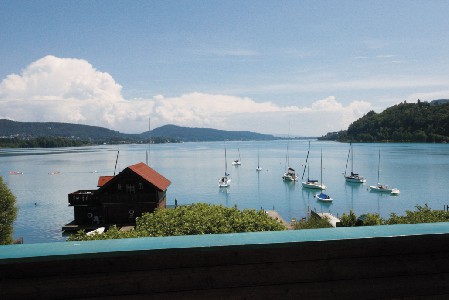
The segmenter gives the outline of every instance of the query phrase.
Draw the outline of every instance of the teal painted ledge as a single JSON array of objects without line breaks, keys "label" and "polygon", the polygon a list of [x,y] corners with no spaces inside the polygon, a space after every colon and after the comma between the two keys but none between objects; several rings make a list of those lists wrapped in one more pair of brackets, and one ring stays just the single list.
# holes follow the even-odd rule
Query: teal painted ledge
[{"label": "teal painted ledge", "polygon": [[341,227],[325,229],[293,230],[284,231],[228,234],[185,236],[144,238],[75,242],[66,242],[33,244],[11,245],[0,246],[0,264],[8,263],[12,261],[35,260],[41,261],[58,258],[62,259],[101,255],[102,256],[113,256],[142,251],[159,251],[171,249],[180,249],[203,248],[205,252],[209,248],[218,247],[255,247],[259,246],[268,247],[275,247],[287,243],[318,242],[322,241],[407,236],[437,234],[449,234],[449,222],[443,223],[434,223],[403,225],[370,226],[349,228]]}]

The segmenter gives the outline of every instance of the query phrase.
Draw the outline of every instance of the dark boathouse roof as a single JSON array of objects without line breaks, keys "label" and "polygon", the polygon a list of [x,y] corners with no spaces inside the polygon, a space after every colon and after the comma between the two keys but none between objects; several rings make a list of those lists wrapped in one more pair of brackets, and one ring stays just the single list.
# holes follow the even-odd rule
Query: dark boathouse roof
[{"label": "dark boathouse roof", "polygon": [[[144,163],[142,162],[128,167],[124,171],[128,169],[130,170],[152,184],[161,191],[165,191],[172,182],[166,178]],[[97,186],[101,188],[103,186],[116,176],[100,176]]]}]

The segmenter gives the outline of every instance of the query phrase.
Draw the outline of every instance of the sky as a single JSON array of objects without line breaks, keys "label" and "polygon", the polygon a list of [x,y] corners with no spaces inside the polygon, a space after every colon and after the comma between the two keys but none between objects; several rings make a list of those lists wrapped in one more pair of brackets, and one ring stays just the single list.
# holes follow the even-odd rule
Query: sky
[{"label": "sky", "polygon": [[320,136],[329,132],[342,130],[371,110],[380,113],[386,108],[404,101],[410,102],[449,99],[449,0],[356,0],[291,0],[227,0],[101,1],[89,0],[67,1],[29,1],[1,0],[0,8],[0,117],[23,122],[64,122],[100,126],[126,133],[140,133],[148,130],[151,118],[151,129],[168,124],[191,127],[204,127],[225,130],[247,130],[266,134],[304,136]]}]

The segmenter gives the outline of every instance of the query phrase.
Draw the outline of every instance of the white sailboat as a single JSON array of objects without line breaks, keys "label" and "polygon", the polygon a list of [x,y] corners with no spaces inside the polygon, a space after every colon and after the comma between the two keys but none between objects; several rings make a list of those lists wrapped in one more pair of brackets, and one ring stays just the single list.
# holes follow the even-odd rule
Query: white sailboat
[{"label": "white sailboat", "polygon": [[287,169],[285,173],[283,174],[282,178],[284,181],[295,182],[298,180],[298,176],[297,176],[295,171],[291,166],[290,168],[289,157],[289,144],[287,141],[287,148],[286,165]]},{"label": "white sailboat", "polygon": [[259,149],[258,151],[258,164],[256,170],[257,172],[258,170],[258,172],[262,170],[262,168],[260,166]]},{"label": "white sailboat", "polygon": [[380,183],[380,151],[379,149],[378,162],[378,180],[377,185],[374,185],[369,187],[371,191],[389,193],[393,195],[397,195],[400,193],[399,189],[390,187],[390,186],[383,184]]},{"label": "white sailboat", "polygon": [[232,163],[234,166],[238,166],[241,165],[241,161],[239,147],[238,149],[238,154],[239,158],[233,161]]},{"label": "white sailboat", "polygon": [[289,167],[282,177],[284,181],[289,181],[294,182],[298,180],[298,176],[296,174],[295,170],[293,168]]},{"label": "white sailboat", "polygon": [[[315,179],[310,179],[310,171],[309,173],[310,167],[309,159],[310,147],[310,140],[309,142],[309,149],[307,154],[306,161],[304,168],[303,174],[302,176],[302,180],[304,179],[304,176],[306,168],[307,168],[308,175],[307,177],[307,181],[302,181],[302,186],[302,187],[312,189],[318,189],[322,190],[326,189],[326,186],[317,180]],[[321,172],[322,174],[322,169]]]},{"label": "white sailboat", "polygon": [[224,176],[219,179],[218,184],[220,188],[222,188],[229,187],[230,185],[231,179],[229,177],[229,173],[227,173],[227,164],[226,149],[226,145],[225,147],[225,171]]},{"label": "white sailboat", "polygon": [[[314,197],[321,201],[326,202],[330,202],[334,200],[328,195],[322,192],[320,193],[315,195]],[[321,179],[320,177],[321,182],[323,182],[322,175],[322,149],[321,152]],[[323,183],[322,185],[324,186]]]},{"label": "white sailboat", "polygon": [[[347,159],[345,171],[343,174],[344,177],[347,182],[359,183],[363,183],[366,182],[366,179],[362,176],[360,174],[356,173],[353,172],[353,165],[354,161],[353,156],[354,151],[353,150],[352,144],[351,142],[350,147]],[[351,173],[349,174],[346,173],[347,168],[350,154],[351,154]]]}]

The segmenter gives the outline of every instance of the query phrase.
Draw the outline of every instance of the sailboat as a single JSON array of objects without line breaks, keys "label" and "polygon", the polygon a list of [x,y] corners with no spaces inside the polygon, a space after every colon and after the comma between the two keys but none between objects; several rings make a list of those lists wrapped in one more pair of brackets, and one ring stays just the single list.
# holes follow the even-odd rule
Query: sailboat
[{"label": "sailboat", "polygon": [[257,171],[261,171],[262,169],[260,166],[259,151],[258,149],[258,164],[256,170]]},{"label": "sailboat", "polygon": [[287,148],[286,165],[287,169],[285,173],[283,174],[282,178],[285,182],[286,181],[294,182],[298,180],[298,176],[297,176],[295,171],[291,166],[290,168],[289,157],[289,144],[287,141]]},{"label": "sailboat", "polygon": [[234,166],[238,166],[241,165],[241,161],[239,147],[238,149],[238,154],[239,158],[233,161],[232,163]]},{"label": "sailboat", "polygon": [[[307,181],[302,181],[302,186],[305,188],[314,189],[318,189],[322,190],[326,189],[326,186],[315,179],[310,179],[309,173],[310,167],[309,159],[310,147],[310,140],[309,143],[309,149],[307,154],[306,161],[303,172],[302,179],[303,180],[306,168],[307,168],[308,175],[307,177]],[[322,174],[322,169],[321,172]]]},{"label": "sailboat", "polygon": [[378,192],[382,192],[389,193],[393,195],[397,195],[400,193],[399,189],[390,187],[390,186],[383,184],[380,183],[380,151],[379,149],[378,162],[378,180],[377,185],[369,187],[371,191]]},{"label": "sailboat", "polygon": [[[314,197],[321,201],[328,202],[330,202],[334,200],[328,195],[322,192],[320,193],[315,195]],[[321,182],[323,182],[322,177],[322,148],[321,151],[321,179],[320,177]]]},{"label": "sailboat", "polygon": [[[350,148],[348,152],[348,155],[346,164],[345,173],[343,173],[343,175],[345,178],[347,182],[359,183],[363,183],[366,182],[366,179],[362,176],[357,173],[354,173],[353,170],[353,165],[354,161],[353,156],[353,150],[352,143],[350,143]],[[351,173],[349,174],[346,173],[347,168],[350,154],[351,154]]]},{"label": "sailboat", "polygon": [[226,150],[226,146],[225,148],[225,171],[224,176],[219,179],[218,184],[220,188],[222,188],[229,187],[230,185],[231,179],[229,177],[229,173],[227,173],[227,165]]}]

